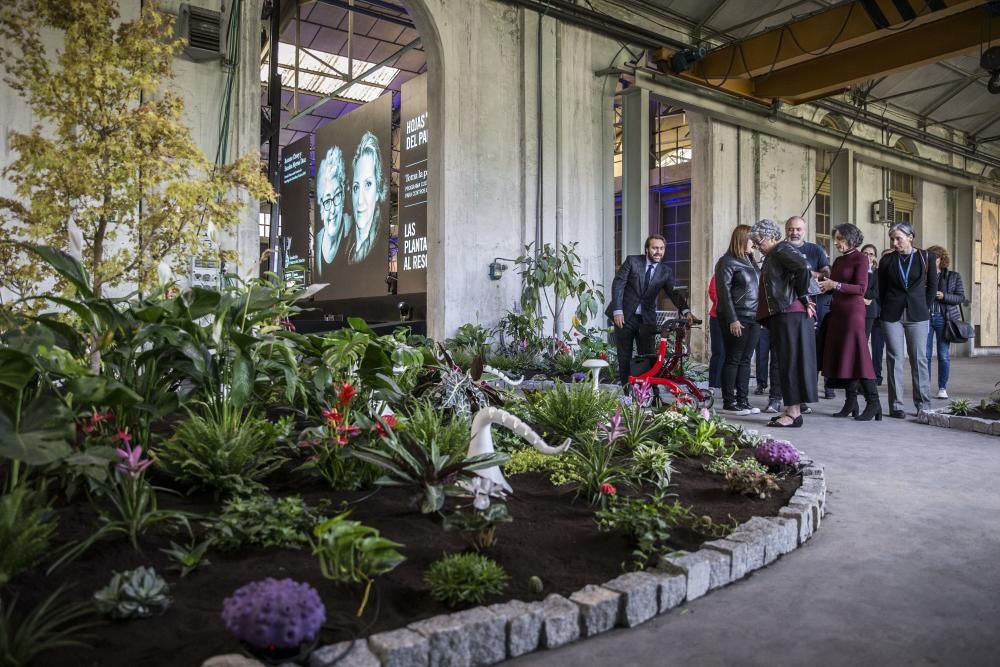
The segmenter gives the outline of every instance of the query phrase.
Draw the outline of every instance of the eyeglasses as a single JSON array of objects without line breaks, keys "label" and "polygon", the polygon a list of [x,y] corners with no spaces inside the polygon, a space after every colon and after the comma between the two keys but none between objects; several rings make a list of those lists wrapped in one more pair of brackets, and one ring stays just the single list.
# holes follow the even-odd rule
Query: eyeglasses
[{"label": "eyeglasses", "polygon": [[320,205],[324,212],[330,212],[332,208],[342,206],[344,199],[343,190],[339,190],[332,195],[324,198],[320,201]]}]

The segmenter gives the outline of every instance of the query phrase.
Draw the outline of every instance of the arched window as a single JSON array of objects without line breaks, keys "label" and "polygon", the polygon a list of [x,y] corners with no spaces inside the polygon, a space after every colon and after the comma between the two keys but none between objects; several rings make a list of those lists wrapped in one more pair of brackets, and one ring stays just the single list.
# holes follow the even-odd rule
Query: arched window
[{"label": "arched window", "polygon": [[828,113],[821,119],[820,123],[822,126],[830,128],[846,134],[850,131],[851,125],[843,116],[835,113]]},{"label": "arched window", "polygon": [[895,149],[912,156],[919,157],[919,152],[916,144],[912,139],[905,137],[900,137],[893,146]]}]

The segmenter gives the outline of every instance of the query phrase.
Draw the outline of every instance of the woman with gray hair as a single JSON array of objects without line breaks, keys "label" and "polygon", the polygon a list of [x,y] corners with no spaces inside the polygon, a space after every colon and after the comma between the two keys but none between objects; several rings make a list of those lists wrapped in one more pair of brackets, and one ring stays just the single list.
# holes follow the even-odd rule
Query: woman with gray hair
[{"label": "woman with gray hair", "polygon": [[879,292],[883,333],[888,354],[887,366],[890,418],[905,418],[902,397],[904,349],[909,356],[914,403],[918,413],[930,408],[929,381],[930,372],[926,349],[931,308],[938,288],[938,276],[935,254],[913,246],[914,232],[909,223],[896,223],[890,228],[889,237],[896,252],[882,259],[879,265]]},{"label": "woman with gray hair", "polygon": [[772,382],[780,382],[785,411],[770,421],[772,427],[802,427],[801,404],[817,401],[816,337],[814,329],[815,305],[808,296],[812,273],[806,257],[787,241],[781,241],[782,230],[774,221],[764,219],[758,222],[750,230],[750,240],[765,256],[761,272],[757,318],[769,330],[771,341],[771,353],[778,356],[778,377],[772,378]]}]

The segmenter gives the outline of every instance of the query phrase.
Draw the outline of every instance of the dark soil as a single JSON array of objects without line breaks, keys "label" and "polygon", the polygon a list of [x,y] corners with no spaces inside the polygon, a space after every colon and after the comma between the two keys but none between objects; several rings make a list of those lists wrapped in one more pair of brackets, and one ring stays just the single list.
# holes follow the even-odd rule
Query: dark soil
[{"label": "dark soil", "polygon": [[[312,505],[325,497],[337,508],[341,502],[353,503],[353,518],[380,529],[382,535],[405,545],[406,562],[377,580],[377,590],[363,619],[355,617],[362,588],[338,585],[321,578],[317,559],[308,550],[248,549],[235,553],[209,552],[210,564],[182,578],[167,569],[171,562],[159,549],[169,547],[169,535],[147,534],[142,542],[144,554],[136,553],[126,541],[100,543],[50,578],[41,571],[28,572],[11,583],[9,592],[20,593],[19,607],[27,608],[62,584],[68,584],[71,599],[85,600],[110,581],[111,573],[150,564],[169,580],[174,605],[161,617],[123,622],[108,622],[93,631],[92,650],[78,649],[47,653],[36,662],[48,666],[197,666],[211,655],[239,652],[241,647],[224,628],[220,616],[223,599],[247,582],[268,577],[288,577],[314,585],[327,607],[328,626],[320,638],[323,644],[401,627],[411,622],[451,611],[430,599],[421,580],[427,565],[445,554],[465,550],[468,546],[458,534],[442,531],[438,520],[413,509],[407,489],[385,488],[374,492],[332,493],[317,487],[291,487]],[[586,585],[601,583],[618,575],[630,560],[631,547],[622,535],[597,532],[593,510],[567,487],[555,488],[538,474],[525,474],[510,480],[516,492],[507,502],[514,521],[498,528],[499,543],[487,554],[499,562],[510,576],[506,595],[489,601],[498,602],[508,599],[539,600],[554,592],[567,596]],[[700,460],[678,460],[671,490],[681,502],[719,522],[744,521],[756,515],[773,515],[786,504],[802,480],[794,474],[781,482],[781,490],[767,500],[747,499],[724,491],[721,477],[704,472]],[[94,523],[94,511],[86,503],[60,508],[60,543],[87,535]],[[163,497],[163,505],[205,514],[219,511],[209,495],[180,498]],[[674,530],[671,545],[679,549],[696,550],[705,538],[685,529]],[[545,583],[542,594],[530,593],[527,582],[536,575]]]},{"label": "dark soil", "polygon": [[992,406],[986,409],[983,409],[979,407],[975,407],[971,409],[966,416],[995,420],[1000,420],[1000,410]]}]

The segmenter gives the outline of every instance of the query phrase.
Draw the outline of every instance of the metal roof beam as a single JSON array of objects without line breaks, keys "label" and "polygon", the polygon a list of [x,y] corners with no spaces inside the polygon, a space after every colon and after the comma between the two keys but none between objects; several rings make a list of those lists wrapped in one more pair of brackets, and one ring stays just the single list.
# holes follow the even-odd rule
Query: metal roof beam
[{"label": "metal roof beam", "polygon": [[[912,28],[978,5],[984,4],[985,0],[942,0],[924,3],[919,12],[900,12],[895,0],[857,0],[823,9],[775,28],[712,51],[694,67],[695,75],[712,80],[759,75],[812,59],[818,55],[836,52],[878,39],[884,34],[883,29]],[[888,24],[873,19],[864,6],[875,7]]]},{"label": "metal roof beam", "polygon": [[[971,136],[974,137],[991,126],[998,121],[1000,121],[1000,114],[996,114],[988,119],[982,124],[967,133]],[[997,138],[992,136],[991,140],[995,140]]]},{"label": "metal roof beam", "polygon": [[[756,78],[754,82],[754,94],[764,98],[813,98],[841,90],[855,83],[871,79],[879,75],[904,70],[957,55],[979,46],[990,35],[984,35],[984,26],[989,23],[985,4],[980,4],[970,9],[894,33],[849,49],[817,57]],[[1000,33],[1000,25],[994,31]]]}]

